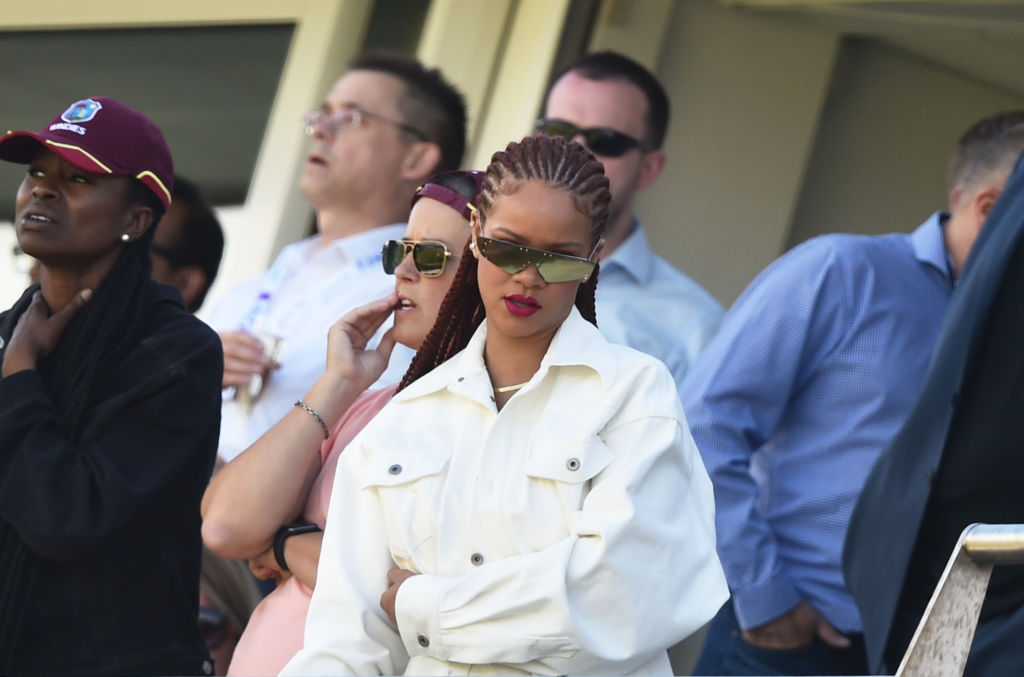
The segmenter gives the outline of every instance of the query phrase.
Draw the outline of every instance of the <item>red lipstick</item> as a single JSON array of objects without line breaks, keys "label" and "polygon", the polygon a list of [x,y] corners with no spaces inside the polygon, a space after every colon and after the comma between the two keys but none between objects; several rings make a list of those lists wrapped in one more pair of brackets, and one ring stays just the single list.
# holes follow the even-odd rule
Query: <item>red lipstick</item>
[{"label": "red lipstick", "polygon": [[534,298],[517,294],[504,297],[505,306],[511,314],[521,317],[530,317],[542,307]]}]

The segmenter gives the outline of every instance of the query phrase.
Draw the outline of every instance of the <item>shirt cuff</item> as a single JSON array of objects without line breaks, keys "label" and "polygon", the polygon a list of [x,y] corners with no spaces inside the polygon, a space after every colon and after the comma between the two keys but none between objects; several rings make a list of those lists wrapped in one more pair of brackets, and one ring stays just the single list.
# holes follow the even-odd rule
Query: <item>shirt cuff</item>
[{"label": "shirt cuff", "polygon": [[419,574],[407,578],[399,588],[395,604],[395,612],[399,633],[410,658],[417,656],[429,656],[443,660],[447,660],[445,651],[442,645],[439,608],[441,591],[441,577]]},{"label": "shirt cuff", "polygon": [[773,578],[763,583],[745,588],[740,591],[732,591],[733,603],[739,625],[744,631],[756,628],[779,617],[803,601],[803,596],[787,578]]}]

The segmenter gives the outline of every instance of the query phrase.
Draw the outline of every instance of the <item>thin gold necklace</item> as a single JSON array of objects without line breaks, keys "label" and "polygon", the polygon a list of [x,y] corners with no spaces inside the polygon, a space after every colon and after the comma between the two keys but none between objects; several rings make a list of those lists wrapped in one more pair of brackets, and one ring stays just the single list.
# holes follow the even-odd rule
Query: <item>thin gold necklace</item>
[{"label": "thin gold necklace", "polygon": [[529,381],[521,383],[502,387],[497,387],[493,388],[493,391],[500,394],[515,391],[525,386]]}]

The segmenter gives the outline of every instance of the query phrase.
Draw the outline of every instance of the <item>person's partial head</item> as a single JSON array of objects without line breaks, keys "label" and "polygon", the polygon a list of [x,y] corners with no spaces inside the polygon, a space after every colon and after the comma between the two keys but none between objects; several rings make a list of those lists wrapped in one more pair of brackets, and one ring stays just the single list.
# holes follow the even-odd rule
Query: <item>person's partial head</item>
[{"label": "person's partial head", "polygon": [[650,185],[657,179],[664,167],[665,153],[661,150],[669,121],[669,102],[664,89],[652,73],[636,62],[620,54],[604,51],[583,56],[560,74],[549,91],[543,118],[537,122],[537,132],[576,140],[585,146],[603,163],[612,194],[608,237],[608,254],[628,236],[636,193]]},{"label": "person's partial head", "polygon": [[395,195],[406,201],[416,187],[437,171],[459,168],[465,145],[466,114],[463,96],[435,69],[427,68],[414,58],[373,52],[357,58],[350,63],[348,72],[334,84],[319,110],[307,116],[306,127],[313,140],[300,182],[301,191],[316,209],[336,203],[358,203],[371,194]]},{"label": "person's partial head", "polygon": [[401,383],[403,387],[461,350],[485,316],[490,330],[517,339],[553,336],[575,303],[585,318],[596,324],[594,297],[597,279],[596,263],[607,221],[610,195],[601,164],[579,144],[545,136],[533,136],[511,144],[493,155],[480,192],[478,210],[472,213],[472,237],[435,324]]},{"label": "person's partial head", "polygon": [[395,314],[394,324],[395,338],[399,343],[418,350],[437,319],[441,304],[451,284],[470,233],[469,222],[484,174],[476,171],[454,171],[437,174],[414,193],[405,239],[388,241],[384,246],[382,260],[386,272],[395,275],[395,288],[399,296],[400,305]]},{"label": "person's partial head", "polygon": [[947,227],[946,241],[958,270],[962,268],[966,258],[989,214],[1001,195],[1017,161],[1024,149],[1024,123],[1020,123],[1001,132],[979,146],[966,165],[956,187],[957,198],[952,207],[951,217]]},{"label": "person's partial head", "polygon": [[947,189],[952,201],[954,193],[962,182],[975,156],[984,145],[1003,132],[1016,125],[1024,123],[1024,111],[1014,110],[1001,112],[985,117],[971,125],[958,139],[954,152],[950,159],[947,171]]},{"label": "person's partial head", "polygon": [[260,593],[245,561],[225,559],[203,546],[200,581],[199,614],[198,622],[201,632],[214,661],[215,675],[225,675],[238,641],[252,613],[260,599]]},{"label": "person's partial head", "polygon": [[196,312],[202,304],[210,287],[216,278],[224,249],[224,238],[221,226],[211,207],[204,201],[197,186],[179,175],[174,178],[173,200],[155,232],[152,247],[152,276],[157,282],[177,287],[189,312]]},{"label": "person's partial head", "polygon": [[0,159],[29,165],[17,195],[15,226],[21,248],[47,265],[84,266],[95,264],[110,267],[125,248],[147,258],[152,229],[168,206],[173,185],[173,164],[169,150],[158,127],[142,114],[109,97],[95,97],[75,102],[38,132],[16,131],[0,136]]},{"label": "person's partial head", "polygon": [[95,97],[75,102],[39,132],[17,131],[0,137],[0,159],[28,164],[28,171],[18,191],[16,225],[20,248],[40,261],[43,287],[56,275],[93,288],[93,296],[69,323],[50,358],[54,375],[52,397],[65,422],[70,440],[77,440],[84,429],[83,416],[91,403],[97,365],[114,355],[120,355],[142,337],[156,287],[150,280],[150,246],[156,225],[169,204],[173,187],[173,160],[159,128],[144,115],[111,98]]}]

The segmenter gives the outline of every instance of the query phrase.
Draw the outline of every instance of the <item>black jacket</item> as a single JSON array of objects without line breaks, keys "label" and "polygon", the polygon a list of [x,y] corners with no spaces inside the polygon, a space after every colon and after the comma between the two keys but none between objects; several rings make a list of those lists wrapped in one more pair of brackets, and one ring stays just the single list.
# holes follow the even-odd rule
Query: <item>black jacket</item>
[{"label": "black jacket", "polygon": [[[80,443],[69,443],[41,372],[27,369],[0,380],[0,519],[12,525],[33,555],[33,581],[15,652],[13,674],[107,675],[130,674],[202,674],[209,671],[209,656],[197,626],[199,569],[201,548],[199,503],[215,460],[219,429],[223,359],[220,341],[213,331],[185,311],[169,288],[159,289],[141,340],[117,361],[98,372]],[[0,337],[8,341],[17,321],[15,311],[0,313]]]}]

